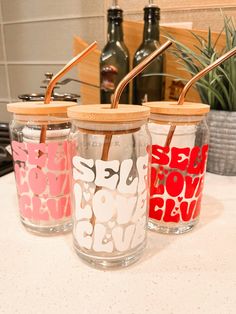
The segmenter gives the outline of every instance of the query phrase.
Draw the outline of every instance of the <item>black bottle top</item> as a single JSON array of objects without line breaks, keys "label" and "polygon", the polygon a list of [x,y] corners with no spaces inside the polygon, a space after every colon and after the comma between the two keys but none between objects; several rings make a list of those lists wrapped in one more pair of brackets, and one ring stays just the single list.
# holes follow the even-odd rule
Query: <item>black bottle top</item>
[{"label": "black bottle top", "polygon": [[160,19],[160,8],[157,6],[153,5],[149,5],[144,8],[144,21],[147,21],[151,19],[154,19],[159,21]]},{"label": "black bottle top", "polygon": [[123,10],[121,8],[117,7],[112,7],[108,9],[108,11],[107,18],[108,22],[113,21],[118,21],[122,22],[123,20]]}]

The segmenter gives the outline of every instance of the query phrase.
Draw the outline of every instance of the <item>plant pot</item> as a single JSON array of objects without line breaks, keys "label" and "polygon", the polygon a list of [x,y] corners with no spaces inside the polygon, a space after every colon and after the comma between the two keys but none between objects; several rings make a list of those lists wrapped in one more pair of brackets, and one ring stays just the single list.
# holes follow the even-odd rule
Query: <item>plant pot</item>
[{"label": "plant pot", "polygon": [[236,175],[236,112],[223,111],[217,110],[211,110],[208,115],[207,119],[210,132],[209,151],[207,167],[207,171],[217,174],[223,175],[232,176]]}]

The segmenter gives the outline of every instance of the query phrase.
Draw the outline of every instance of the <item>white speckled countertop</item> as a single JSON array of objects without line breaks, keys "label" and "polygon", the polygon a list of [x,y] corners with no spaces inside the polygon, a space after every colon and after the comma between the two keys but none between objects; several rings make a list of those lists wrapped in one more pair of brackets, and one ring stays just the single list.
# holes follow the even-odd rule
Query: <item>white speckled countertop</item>
[{"label": "white speckled countertop", "polygon": [[105,314],[110,313],[115,314],[176,313],[227,314],[236,313],[236,177],[224,177],[211,174],[207,174],[201,219],[195,230],[185,235],[173,236],[156,234],[152,232],[148,232],[148,246],[142,259],[137,263],[125,269],[113,271],[101,271],[89,267],[79,260],[73,249],[71,235],[53,237],[47,238],[34,236],[25,231],[17,215],[17,204],[13,173],[0,178],[0,313],[15,314],[61,314]]}]

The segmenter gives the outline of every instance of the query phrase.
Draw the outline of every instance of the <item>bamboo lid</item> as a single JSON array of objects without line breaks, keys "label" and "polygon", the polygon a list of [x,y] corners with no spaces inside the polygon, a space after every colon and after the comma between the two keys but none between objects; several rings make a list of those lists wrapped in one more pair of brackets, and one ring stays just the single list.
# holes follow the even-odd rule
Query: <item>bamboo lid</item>
[{"label": "bamboo lid", "polygon": [[34,115],[38,115],[59,114],[66,114],[67,112],[67,108],[72,106],[76,106],[77,104],[76,102],[62,101],[57,101],[53,102],[50,102],[50,104],[45,104],[42,102],[24,102],[10,103],[6,106],[8,111],[16,114]]},{"label": "bamboo lid", "polygon": [[72,107],[68,108],[68,117],[78,120],[83,121],[93,122],[108,123],[117,123],[137,121],[143,120],[148,118],[150,114],[150,110],[148,107],[133,105],[121,105],[119,104],[118,108],[110,108],[111,105],[101,104],[91,105]]},{"label": "bamboo lid", "polygon": [[205,115],[209,112],[210,108],[210,106],[205,104],[200,103],[184,102],[184,104],[180,105],[176,102],[162,101],[164,102],[159,101],[161,102],[147,102],[143,103],[143,105],[149,107],[151,112],[151,113],[155,114],[170,115],[175,115],[190,116],[199,115],[197,116]]}]

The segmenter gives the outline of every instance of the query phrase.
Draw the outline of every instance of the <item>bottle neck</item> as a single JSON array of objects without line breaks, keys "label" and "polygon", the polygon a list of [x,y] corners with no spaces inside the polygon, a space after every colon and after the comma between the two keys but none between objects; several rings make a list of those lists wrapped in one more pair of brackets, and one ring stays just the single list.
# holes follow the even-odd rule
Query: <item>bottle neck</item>
[{"label": "bottle neck", "polygon": [[151,18],[145,20],[144,28],[143,39],[144,43],[146,41],[159,41],[159,20]]},{"label": "bottle neck", "polygon": [[144,8],[144,28],[143,41],[159,41],[159,28],[160,12],[160,8],[156,6],[152,5]]},{"label": "bottle neck", "polygon": [[108,24],[108,42],[114,42],[118,41],[122,42],[123,40],[123,34],[122,21],[120,20],[110,20]]}]

